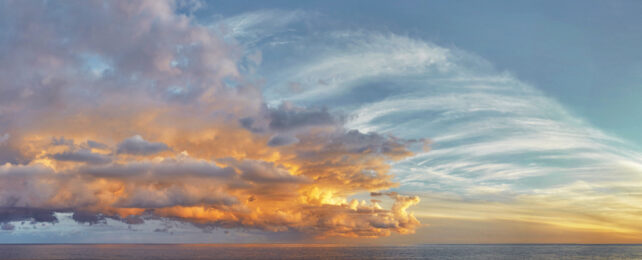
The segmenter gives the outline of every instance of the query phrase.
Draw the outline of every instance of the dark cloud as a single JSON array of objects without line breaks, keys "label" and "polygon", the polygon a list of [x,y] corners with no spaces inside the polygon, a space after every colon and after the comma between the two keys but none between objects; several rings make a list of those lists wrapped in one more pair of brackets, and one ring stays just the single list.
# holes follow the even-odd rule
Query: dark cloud
[{"label": "dark cloud", "polygon": [[122,154],[145,155],[150,155],[165,151],[170,149],[166,144],[158,142],[149,142],[145,140],[139,135],[134,136],[129,138],[118,144],[117,149],[117,153]]},{"label": "dark cloud", "polygon": [[158,228],[154,229],[154,232],[163,233],[169,233],[169,228]]},{"label": "dark cloud", "polygon": [[102,214],[98,213],[99,214],[81,211],[78,211],[73,213],[72,218],[75,221],[79,223],[87,223],[91,225],[97,224],[102,223],[100,224],[104,224],[106,223],[106,219],[105,218]]},{"label": "dark cloud", "polygon": [[87,146],[90,148],[105,149],[109,147],[105,144],[98,142],[90,140],[87,141]]},{"label": "dark cloud", "polygon": [[271,109],[268,111],[269,119],[269,128],[276,131],[285,131],[292,130],[297,128],[317,126],[332,125],[336,124],[337,122],[336,118],[331,115],[326,109],[308,109],[296,107],[285,103],[275,109]]},{"label": "dark cloud", "polygon": [[74,140],[72,139],[66,139],[65,137],[61,137],[57,138],[55,136],[52,140],[51,144],[54,145],[62,145],[69,146],[73,147],[74,145]]},{"label": "dark cloud", "polygon": [[81,162],[93,164],[103,164],[111,162],[111,158],[105,155],[94,153],[88,150],[81,149],[77,151],[65,152],[51,155],[50,157],[56,160],[60,161],[64,161]]},{"label": "dark cloud", "polygon": [[127,179],[148,178],[153,178],[158,181],[165,180],[171,180],[178,177],[185,178],[194,177],[224,179],[230,179],[236,176],[234,169],[228,167],[222,168],[213,163],[202,160],[188,159],[182,160],[167,159],[158,162],[148,161],[133,162],[126,164],[115,164],[96,166],[83,167],[76,170],[76,172],[102,178],[123,178]]},{"label": "dark cloud", "polygon": [[15,226],[11,224],[7,223],[3,223],[5,224],[0,225],[0,229],[6,231],[11,231],[15,229]]},{"label": "dark cloud", "polygon": [[21,221],[28,220],[26,221],[55,223],[59,221],[54,214],[55,212],[54,210],[33,208],[21,207],[0,207],[0,223],[6,222]]},{"label": "dark cloud", "polygon": [[117,220],[121,221],[127,224],[133,225],[137,225],[145,223],[143,217],[139,216],[133,216],[131,215],[124,218],[116,217],[111,217]]},{"label": "dark cloud", "polygon": [[271,137],[267,144],[272,147],[283,146],[293,144],[298,142],[299,140],[295,137],[284,135],[276,135],[272,137]]},{"label": "dark cloud", "polygon": [[341,122],[340,118],[334,116],[324,108],[308,108],[295,106],[289,103],[285,102],[279,106],[274,108],[270,108],[266,106],[263,107],[262,115],[257,117],[248,117],[238,120],[242,127],[254,133],[265,133],[269,131],[273,133],[294,132],[304,130],[309,127],[338,126]]},{"label": "dark cloud", "polygon": [[29,159],[25,157],[22,153],[19,148],[8,145],[4,145],[0,144],[0,165],[4,165],[6,163],[16,164],[28,162],[30,160]]},{"label": "dark cloud", "polygon": [[254,125],[255,119],[254,119],[250,117],[247,117],[240,119],[239,122],[242,127],[254,133],[261,133],[265,132],[265,129],[261,127],[255,127]]}]

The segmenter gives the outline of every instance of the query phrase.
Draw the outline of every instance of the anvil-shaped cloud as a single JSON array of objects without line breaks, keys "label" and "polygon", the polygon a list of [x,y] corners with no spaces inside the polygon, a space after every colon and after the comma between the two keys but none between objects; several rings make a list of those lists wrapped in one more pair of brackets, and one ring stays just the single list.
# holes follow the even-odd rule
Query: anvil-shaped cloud
[{"label": "anvil-shaped cloud", "polygon": [[[346,128],[344,117],[320,108],[299,106],[284,102],[275,106],[266,105],[259,84],[252,79],[250,70],[242,69],[244,47],[225,40],[225,29],[216,30],[200,25],[188,15],[178,13],[174,1],[88,1],[66,2],[9,1],[0,4],[0,15],[6,30],[0,32],[0,203],[0,219],[3,229],[10,229],[12,221],[56,222],[56,212],[71,212],[77,222],[94,223],[109,218],[132,224],[159,218],[188,222],[204,227],[249,228],[273,231],[297,231],[317,237],[333,236],[366,237],[388,236],[393,232],[412,233],[421,224],[406,208],[419,202],[419,198],[385,191],[396,186],[389,174],[390,164],[413,154],[412,149],[424,146],[424,140],[405,140],[375,133],[366,133]],[[351,195],[382,191],[392,200],[391,209],[382,208],[380,200],[349,200]]]}]

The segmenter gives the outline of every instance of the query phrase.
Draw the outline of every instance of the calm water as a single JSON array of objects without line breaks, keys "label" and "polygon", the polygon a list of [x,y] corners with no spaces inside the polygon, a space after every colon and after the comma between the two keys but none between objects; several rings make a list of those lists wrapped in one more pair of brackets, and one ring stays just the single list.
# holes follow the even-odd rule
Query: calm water
[{"label": "calm water", "polygon": [[642,259],[642,245],[427,245],[392,247],[353,247],[331,246],[287,245],[180,245],[138,244],[136,245],[0,245],[0,259]]}]

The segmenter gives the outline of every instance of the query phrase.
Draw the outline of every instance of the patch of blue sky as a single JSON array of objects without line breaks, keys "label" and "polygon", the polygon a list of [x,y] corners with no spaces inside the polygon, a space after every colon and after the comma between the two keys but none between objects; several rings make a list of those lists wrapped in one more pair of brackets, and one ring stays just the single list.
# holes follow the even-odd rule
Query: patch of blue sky
[{"label": "patch of blue sky", "polygon": [[88,72],[92,75],[96,77],[102,77],[104,73],[113,68],[105,58],[98,54],[92,53],[83,53],[79,55],[79,56]]}]

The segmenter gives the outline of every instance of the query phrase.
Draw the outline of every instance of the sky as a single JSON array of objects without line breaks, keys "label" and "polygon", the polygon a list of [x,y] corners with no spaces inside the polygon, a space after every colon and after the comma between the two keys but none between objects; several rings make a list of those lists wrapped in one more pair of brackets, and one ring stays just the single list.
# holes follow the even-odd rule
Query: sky
[{"label": "sky", "polygon": [[483,243],[642,243],[642,192],[642,160],[641,103],[642,37],[636,30],[642,23],[640,1],[368,1],[269,1],[140,1],[0,1],[0,243],[333,243],[362,244]]}]

